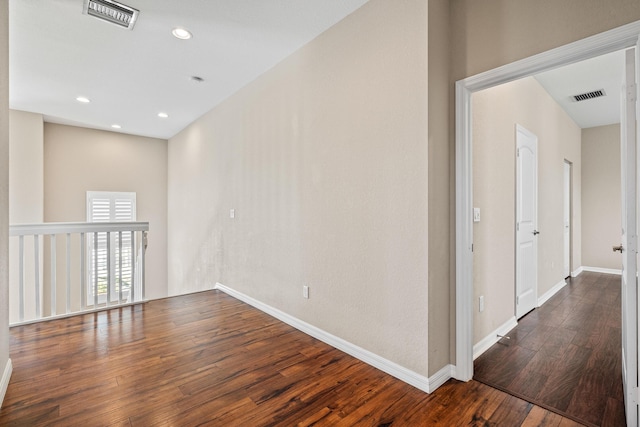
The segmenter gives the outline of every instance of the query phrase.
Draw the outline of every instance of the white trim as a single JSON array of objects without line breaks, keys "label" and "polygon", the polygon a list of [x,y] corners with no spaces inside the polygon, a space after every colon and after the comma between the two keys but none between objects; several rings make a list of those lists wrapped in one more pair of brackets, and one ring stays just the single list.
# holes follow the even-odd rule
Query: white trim
[{"label": "white trim", "polygon": [[290,315],[220,283],[216,283],[214,289],[219,290],[264,312],[312,337],[317,339],[395,377],[423,391],[430,393],[452,377],[452,365],[447,365],[430,378],[424,376],[408,369],[358,346]]},{"label": "white trim", "polygon": [[149,222],[120,222],[98,223],[83,222],[81,223],[53,223],[31,224],[23,224],[11,225],[9,228],[9,236],[34,235],[54,234],[79,233],[107,232],[130,231],[149,231]]},{"label": "white trim", "polygon": [[0,409],[2,404],[2,403],[6,394],[12,373],[12,360],[9,358],[7,361],[2,377],[0,381]]},{"label": "white trim", "polygon": [[510,331],[517,326],[517,321],[514,315],[495,330],[489,334],[473,346],[473,359],[476,359],[482,354],[499,341],[498,335],[504,336]]},{"label": "white trim", "polygon": [[473,348],[472,344],[473,334],[473,236],[472,159],[471,93],[463,81],[457,81],[456,86],[456,151],[455,155],[456,167],[456,374],[455,378],[462,381],[470,381],[473,375]]},{"label": "white trim", "polygon": [[571,275],[571,277],[576,277],[580,275],[584,270],[582,266],[572,272]]},{"label": "white trim", "polygon": [[618,269],[613,269],[605,268],[593,267],[583,266],[581,267],[582,271],[601,273],[608,274],[622,275],[622,270]]},{"label": "white trim", "polygon": [[541,296],[538,299],[538,305],[536,306],[540,307],[545,303],[558,292],[567,285],[567,283],[563,278],[563,280],[559,282]]},{"label": "white trim", "polygon": [[456,373],[456,378],[465,382],[473,377],[473,353],[472,349],[473,333],[473,253],[472,204],[473,176],[471,155],[472,151],[472,135],[471,96],[473,92],[492,87],[551,69],[627,48],[636,46],[640,32],[640,20],[597,35],[494,69],[456,82],[456,136],[455,158],[456,166]]},{"label": "white trim", "polygon": [[[455,376],[455,365],[448,364],[427,379],[428,383],[428,393],[432,393],[434,391],[442,385],[447,381]],[[400,379],[404,381],[401,377]]]}]

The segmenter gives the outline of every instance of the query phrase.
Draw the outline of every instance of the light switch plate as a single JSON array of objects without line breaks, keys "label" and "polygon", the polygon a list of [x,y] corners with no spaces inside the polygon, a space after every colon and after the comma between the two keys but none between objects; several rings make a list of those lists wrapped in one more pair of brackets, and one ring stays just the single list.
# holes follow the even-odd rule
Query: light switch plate
[{"label": "light switch plate", "polygon": [[476,222],[480,222],[480,208],[474,208],[473,215],[473,221]]}]

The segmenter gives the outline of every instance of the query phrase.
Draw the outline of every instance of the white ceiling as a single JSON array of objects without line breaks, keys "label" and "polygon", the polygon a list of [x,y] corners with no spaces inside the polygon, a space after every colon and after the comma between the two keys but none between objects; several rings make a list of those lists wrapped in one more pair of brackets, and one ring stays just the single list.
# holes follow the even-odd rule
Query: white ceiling
[{"label": "white ceiling", "polygon": [[[581,128],[587,128],[612,124],[620,122],[620,97],[624,65],[624,51],[619,51],[539,74],[534,76],[546,90]],[[573,101],[572,96],[601,89],[605,90],[606,96],[578,102]]]},{"label": "white ceiling", "polygon": [[[140,11],[135,27],[130,31],[83,14],[83,0],[10,0],[10,108],[43,114],[46,121],[109,130],[112,124],[122,125],[120,132],[166,139],[173,136],[203,114],[368,1],[367,0],[125,0],[121,2]],[[179,25],[193,32],[192,40],[178,40],[171,35],[171,30]],[[91,104],[81,104],[74,99],[79,96],[89,97]],[[192,75],[204,78],[202,83],[193,82]],[[156,115],[162,111],[170,117],[162,120]]]}]

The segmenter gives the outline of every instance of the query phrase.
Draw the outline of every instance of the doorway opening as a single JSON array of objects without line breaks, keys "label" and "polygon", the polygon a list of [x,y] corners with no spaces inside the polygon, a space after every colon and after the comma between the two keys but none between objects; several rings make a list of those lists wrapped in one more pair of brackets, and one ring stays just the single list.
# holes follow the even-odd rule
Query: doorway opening
[{"label": "doorway opening", "polygon": [[[474,186],[473,171],[471,95],[482,90],[538,73],[627,48],[636,46],[640,32],[640,23],[635,23],[509,65],[460,81],[456,83],[456,320],[456,378],[466,381],[473,377],[474,314],[477,309],[473,285],[474,281],[474,266],[473,190]],[[561,255],[557,260],[560,269],[564,269],[565,258]],[[569,270],[572,268],[569,254]],[[562,196],[559,201],[562,208]],[[563,189],[562,180],[559,188]]]}]

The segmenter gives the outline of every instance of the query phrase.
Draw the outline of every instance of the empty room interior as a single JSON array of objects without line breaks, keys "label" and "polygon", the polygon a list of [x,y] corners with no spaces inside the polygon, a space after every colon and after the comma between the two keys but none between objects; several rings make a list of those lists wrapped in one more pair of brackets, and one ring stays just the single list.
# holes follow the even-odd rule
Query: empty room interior
[{"label": "empty room interior", "polygon": [[636,171],[637,44],[640,33],[640,4],[623,0],[407,0],[243,0],[239,1],[105,0],[0,0],[0,424],[5,425],[461,425],[638,426],[637,250]]}]

